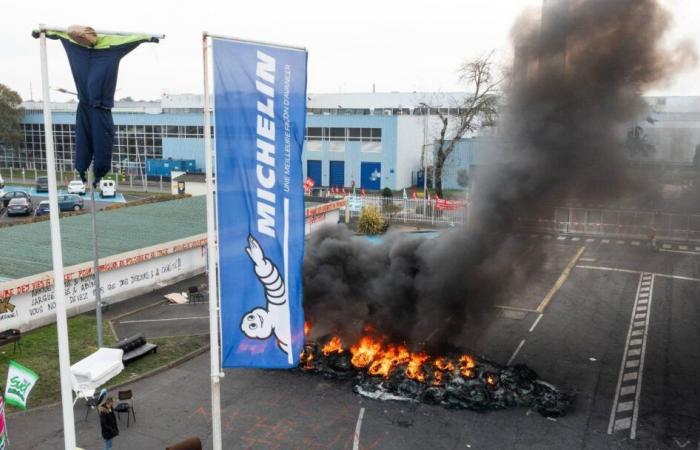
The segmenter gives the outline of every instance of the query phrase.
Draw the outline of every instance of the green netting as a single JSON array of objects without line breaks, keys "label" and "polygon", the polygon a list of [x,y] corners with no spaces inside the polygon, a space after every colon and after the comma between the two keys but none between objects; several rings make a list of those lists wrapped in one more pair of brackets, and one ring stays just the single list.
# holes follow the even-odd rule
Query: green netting
[{"label": "green netting", "polygon": [[[105,257],[206,232],[206,210],[204,196],[98,212],[97,219],[100,257]],[[4,278],[15,279],[47,271],[52,269],[49,220],[44,222],[0,228],[0,279]],[[65,218],[60,221],[62,238],[64,267],[92,260],[91,217],[89,213]]]}]

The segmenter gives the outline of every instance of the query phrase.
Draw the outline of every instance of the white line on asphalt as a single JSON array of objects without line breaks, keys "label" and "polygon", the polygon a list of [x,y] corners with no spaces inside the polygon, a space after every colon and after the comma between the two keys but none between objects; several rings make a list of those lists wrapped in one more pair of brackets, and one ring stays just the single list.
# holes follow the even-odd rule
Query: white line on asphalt
[{"label": "white line on asphalt", "polygon": [[[641,271],[635,270],[616,268],[601,266],[580,265],[576,265],[575,268],[585,269],[607,271],[613,271],[618,272],[638,274],[642,273]],[[683,280],[700,282],[700,278],[689,277],[677,275],[664,274],[660,273],[649,273],[656,277],[670,278],[673,279]],[[640,297],[644,297],[643,293]]]},{"label": "white line on asphalt", "polygon": [[365,409],[363,406],[360,410],[355,430],[354,434],[353,445],[353,450],[359,450],[360,432]]},{"label": "white line on asphalt", "polygon": [[161,319],[147,319],[139,320],[121,321],[117,322],[120,324],[141,323],[155,322],[172,321],[182,320],[205,319],[209,319],[209,316],[196,316],[194,317],[169,318]]},{"label": "white line on asphalt", "polygon": [[535,328],[539,322],[543,315],[544,314],[539,314],[538,316],[533,323],[529,330],[529,332],[532,332]]},{"label": "white line on asphalt", "polygon": [[594,262],[598,259],[594,258],[586,257],[582,257],[581,256],[580,261],[590,262]]},{"label": "white line on asphalt", "polygon": [[[647,340],[650,317],[650,310],[652,302],[652,298],[650,294],[648,307],[649,309],[649,314],[647,314],[645,327],[643,335],[643,340],[640,361],[640,366],[638,372],[637,390],[635,395],[634,410],[633,409],[632,423],[630,436],[631,440],[636,438],[636,428],[642,383],[643,372],[645,355]],[[653,289],[655,278],[654,274],[651,275],[651,284],[652,288],[651,291],[653,294]]]},{"label": "white line on asphalt", "polygon": [[507,364],[509,367],[517,355],[524,344],[525,342],[524,338],[519,344],[510,358],[507,363]]},{"label": "white line on asphalt", "polygon": [[695,255],[700,255],[700,252],[691,251],[675,250],[668,249],[664,248],[658,250],[660,251],[672,253],[688,254]]}]

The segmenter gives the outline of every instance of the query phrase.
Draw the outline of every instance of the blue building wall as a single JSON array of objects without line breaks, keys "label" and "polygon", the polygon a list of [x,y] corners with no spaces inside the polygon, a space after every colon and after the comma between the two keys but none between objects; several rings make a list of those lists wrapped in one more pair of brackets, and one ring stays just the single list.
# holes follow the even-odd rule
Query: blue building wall
[{"label": "blue building wall", "polygon": [[196,167],[201,170],[204,170],[205,165],[204,150],[204,138],[167,138],[163,138],[163,159],[194,159],[196,162]]},{"label": "blue building wall", "polygon": [[463,189],[457,182],[459,170],[466,170],[469,175],[474,166],[490,164],[495,164],[502,161],[501,140],[494,137],[475,137],[461,140],[456,146],[454,150],[447,158],[443,171],[443,188],[448,189]]},{"label": "blue building wall", "polygon": [[[354,180],[356,188],[361,186],[361,162],[379,162],[381,166],[381,188],[388,187],[392,189],[398,189],[396,177],[397,149],[397,116],[363,115],[307,115],[307,127],[376,128],[381,128],[381,143],[371,143],[379,147],[379,151],[363,151],[364,142],[356,141],[346,141],[342,142],[325,140],[305,143],[302,155],[303,163],[304,177],[307,177],[307,160],[320,160],[322,168],[322,186],[330,186],[330,161],[345,161],[345,174],[344,178],[346,187],[350,187]],[[341,147],[342,151],[333,151],[337,147]]]}]

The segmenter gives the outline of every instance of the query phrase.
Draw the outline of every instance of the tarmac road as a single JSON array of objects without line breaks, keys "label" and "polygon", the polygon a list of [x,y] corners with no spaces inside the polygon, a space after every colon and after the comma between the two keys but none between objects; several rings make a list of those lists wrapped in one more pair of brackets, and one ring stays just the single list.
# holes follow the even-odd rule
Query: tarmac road
[{"label": "tarmac road", "polygon": [[[700,333],[698,327],[700,282],[699,253],[653,251],[640,244],[550,238],[544,245],[552,257],[539,278],[524,293],[515,292],[502,308],[495,309],[481,329],[474,328],[462,337],[477,336],[470,345],[473,350],[499,362],[528,363],[545,381],[574,390],[578,395],[573,409],[568,416],[551,421],[522,408],[483,413],[453,410],[417,404],[368,400],[352,393],[351,384],[293,371],[227,370],[222,385],[224,449],[352,449],[356,441],[360,449],[448,449],[462,448],[515,449],[698,448],[700,436],[700,392],[698,388]],[[122,425],[120,436],[115,439],[115,448],[161,449],[168,444],[191,435],[199,435],[209,449],[211,429],[208,353],[178,367],[133,384],[137,422],[128,429]],[[8,418],[12,449],[54,449],[62,446],[59,406]],[[79,442],[84,448],[99,448],[98,421],[94,413],[84,422],[84,407],[80,401],[75,407]]]}]

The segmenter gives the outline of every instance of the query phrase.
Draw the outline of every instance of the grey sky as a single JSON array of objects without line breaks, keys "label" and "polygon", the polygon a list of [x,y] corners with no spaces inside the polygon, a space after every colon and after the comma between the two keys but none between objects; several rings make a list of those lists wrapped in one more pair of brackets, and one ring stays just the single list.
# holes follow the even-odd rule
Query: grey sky
[{"label": "grey sky", "polygon": [[[499,60],[508,61],[511,53],[509,35],[513,21],[526,7],[537,8],[541,0],[453,0],[407,1],[355,0],[351,2],[318,1],[209,1],[189,2],[154,0],[124,0],[117,3],[118,7],[100,8],[101,2],[78,0],[60,2],[44,0],[34,1],[14,1],[5,6],[0,22],[0,80],[28,98],[32,82],[34,99],[40,98],[39,43],[30,37],[30,30],[39,23],[57,26],[88,24],[98,29],[165,33],[167,37],[161,44],[144,44],[123,60],[116,98],[128,96],[140,99],[156,99],[164,90],[175,93],[201,93],[201,31],[306,46],[309,51],[309,92],[369,92],[375,83],[377,91],[460,91],[456,78],[456,68],[463,59],[494,51]],[[692,39],[700,49],[700,28],[696,25],[700,12],[700,0],[663,0],[675,16],[672,40]],[[66,59],[60,43],[49,41],[51,86],[71,89],[73,85]],[[700,95],[700,69],[696,68],[677,77],[672,84],[656,89],[649,93],[673,95]],[[67,95],[53,92],[52,98],[59,101],[69,99]]]}]

